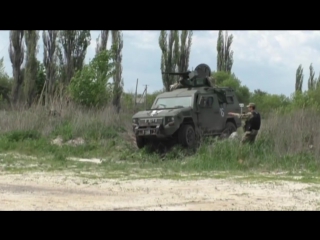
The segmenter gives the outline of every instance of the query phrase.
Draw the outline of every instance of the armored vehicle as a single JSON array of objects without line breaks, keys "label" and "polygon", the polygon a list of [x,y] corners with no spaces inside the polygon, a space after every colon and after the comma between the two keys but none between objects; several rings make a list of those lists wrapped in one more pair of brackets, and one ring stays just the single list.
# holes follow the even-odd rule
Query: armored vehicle
[{"label": "armored vehicle", "polygon": [[132,118],[133,130],[135,134],[138,148],[142,148],[148,144],[160,143],[167,144],[179,144],[188,148],[196,146],[198,140],[203,137],[212,136],[228,137],[241,126],[241,120],[232,116],[228,116],[228,112],[240,112],[243,104],[239,104],[238,100],[233,89],[226,87],[218,87],[213,85],[210,81],[211,70],[207,64],[200,64],[194,70],[183,73],[164,73],[162,74],[180,75],[181,77],[178,83],[173,85],[170,91],[159,94],[156,98],[151,108],[145,111],[141,111],[135,114]]}]

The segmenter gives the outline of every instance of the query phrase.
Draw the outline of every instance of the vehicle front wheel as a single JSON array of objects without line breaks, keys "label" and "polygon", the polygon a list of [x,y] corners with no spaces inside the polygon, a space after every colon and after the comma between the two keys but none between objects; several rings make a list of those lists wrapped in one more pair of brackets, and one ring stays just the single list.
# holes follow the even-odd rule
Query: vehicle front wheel
[{"label": "vehicle front wheel", "polygon": [[183,146],[188,148],[193,147],[195,146],[196,140],[196,136],[194,128],[190,125],[182,125],[179,131],[178,137],[179,143]]},{"label": "vehicle front wheel", "polygon": [[138,148],[141,149],[145,147],[146,143],[145,139],[141,137],[136,137],[136,143]]},{"label": "vehicle front wheel", "polygon": [[236,125],[235,124],[231,122],[227,122],[226,125],[226,126],[221,135],[221,138],[224,139],[229,138],[232,133],[237,131]]}]

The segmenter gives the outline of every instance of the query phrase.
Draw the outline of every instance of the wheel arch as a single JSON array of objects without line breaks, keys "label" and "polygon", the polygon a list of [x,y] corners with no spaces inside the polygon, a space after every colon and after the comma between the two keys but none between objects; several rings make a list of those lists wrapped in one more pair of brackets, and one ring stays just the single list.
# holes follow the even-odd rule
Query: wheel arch
[{"label": "wheel arch", "polygon": [[229,119],[228,117],[225,123],[225,125],[229,122],[233,123],[236,127],[237,128],[239,128],[241,125],[240,126],[238,125],[236,120],[234,119],[236,118],[231,117]]},{"label": "wheel arch", "polygon": [[192,118],[193,117],[185,117],[180,125],[180,127],[183,125],[189,124],[190,125],[195,129],[195,124]]}]

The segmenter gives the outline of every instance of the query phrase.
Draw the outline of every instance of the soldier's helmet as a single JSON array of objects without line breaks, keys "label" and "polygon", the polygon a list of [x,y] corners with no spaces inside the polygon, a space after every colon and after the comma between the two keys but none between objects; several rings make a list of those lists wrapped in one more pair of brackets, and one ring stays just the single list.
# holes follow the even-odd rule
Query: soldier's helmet
[{"label": "soldier's helmet", "polygon": [[256,105],[253,103],[249,103],[247,106],[247,108],[251,107],[255,108]]}]

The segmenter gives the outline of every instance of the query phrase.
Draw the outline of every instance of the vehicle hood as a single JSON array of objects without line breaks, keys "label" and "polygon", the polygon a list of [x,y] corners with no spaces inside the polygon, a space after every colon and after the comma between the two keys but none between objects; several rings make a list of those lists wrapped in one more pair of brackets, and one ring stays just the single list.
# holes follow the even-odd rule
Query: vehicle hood
[{"label": "vehicle hood", "polygon": [[155,117],[175,116],[183,112],[189,112],[193,109],[189,107],[187,108],[167,109],[159,109],[151,110],[141,111],[135,114],[132,118],[138,118],[153,117],[157,118]]}]

